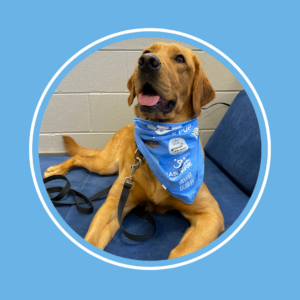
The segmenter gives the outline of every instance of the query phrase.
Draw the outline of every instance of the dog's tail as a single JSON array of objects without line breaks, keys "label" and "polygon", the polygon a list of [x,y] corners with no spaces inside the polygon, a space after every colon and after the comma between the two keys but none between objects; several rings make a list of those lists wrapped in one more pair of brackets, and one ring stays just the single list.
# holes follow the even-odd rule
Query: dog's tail
[{"label": "dog's tail", "polygon": [[64,140],[64,144],[67,151],[70,156],[73,156],[77,154],[84,156],[91,156],[102,150],[90,149],[84,148],[79,146],[74,140],[74,139],[69,136],[62,136],[63,140]]}]

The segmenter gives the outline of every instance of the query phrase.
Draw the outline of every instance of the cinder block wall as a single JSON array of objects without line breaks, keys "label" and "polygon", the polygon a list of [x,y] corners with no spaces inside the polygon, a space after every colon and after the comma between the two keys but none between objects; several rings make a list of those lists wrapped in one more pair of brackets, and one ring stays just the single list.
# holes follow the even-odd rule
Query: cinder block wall
[{"label": "cinder block wall", "polygon": [[[44,116],[40,132],[39,149],[40,154],[66,154],[62,141],[61,135],[68,135],[72,137],[83,147],[100,149],[104,146],[117,130],[133,122],[134,115],[132,107],[128,107],[127,100],[129,93],[127,89],[127,81],[133,72],[136,63],[141,51],[153,43],[159,41],[170,43],[178,43],[192,49],[202,64],[204,70],[216,91],[216,99],[210,103],[219,102],[231,103],[242,87],[235,77],[224,66],[211,56],[203,51],[194,47],[180,42],[158,38],[139,38],[116,43],[97,51],[78,64],[62,81],[53,95],[49,103]],[[207,110],[203,110],[199,119],[199,128],[202,145],[205,145],[227,110],[226,106],[218,105]]]}]

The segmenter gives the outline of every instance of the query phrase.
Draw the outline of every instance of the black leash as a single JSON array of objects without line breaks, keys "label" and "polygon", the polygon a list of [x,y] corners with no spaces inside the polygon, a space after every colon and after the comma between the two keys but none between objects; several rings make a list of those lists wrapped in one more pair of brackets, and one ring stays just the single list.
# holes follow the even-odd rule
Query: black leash
[{"label": "black leash", "polygon": [[[48,194],[54,206],[75,205],[78,211],[84,214],[90,214],[95,210],[92,202],[105,195],[108,193],[112,186],[110,186],[98,192],[90,198],[87,197],[83,194],[73,189],[71,189],[71,185],[69,181],[66,176],[60,175],[55,175],[47,177],[43,180],[45,184],[52,181],[60,179],[66,181],[65,187],[59,186],[46,188]],[[118,208],[118,220],[122,231],[125,236],[132,240],[137,241],[145,241],[151,238],[155,234],[156,230],[156,223],[153,217],[142,207],[136,207],[130,212],[141,218],[152,225],[154,227],[149,231],[143,234],[134,234],[126,231],[122,225],[122,217],[126,202],[129,196],[130,190],[133,185],[126,182],[128,178],[133,183],[132,177],[134,170],[138,168],[141,164],[143,158],[136,157],[137,149],[134,155],[135,160],[133,165],[131,167],[131,171],[130,176],[125,178],[123,185],[123,189],[120,198]],[[68,194],[74,197],[75,202],[58,202],[62,199]],[[85,207],[80,204],[88,204],[90,207]],[[53,197],[52,193],[60,193],[57,195]],[[78,201],[77,198],[78,197],[84,200],[82,201]]]},{"label": "black leash", "polygon": [[[76,205],[78,211],[84,214],[91,214],[94,208],[92,202],[102,196],[107,194],[112,186],[110,186],[100,191],[91,197],[89,198],[83,194],[75,190],[71,189],[71,185],[69,181],[66,176],[60,175],[54,175],[44,179],[45,184],[51,181],[60,179],[66,181],[65,187],[58,186],[46,188],[48,194],[54,206]],[[75,202],[57,202],[64,198],[68,194],[74,197]],[[89,204],[89,207],[84,207],[79,204]],[[84,200],[82,201],[78,201],[77,196]],[[57,195],[53,197],[52,193],[60,193]]]},{"label": "black leash", "polygon": [[204,107],[200,108],[204,110],[207,109],[208,109],[216,105],[221,105],[219,104],[224,105],[230,107],[228,106],[232,105],[224,102],[217,102],[219,103],[215,103],[213,104],[208,107]]},{"label": "black leash", "polygon": [[134,234],[127,231],[123,228],[122,223],[122,216],[123,212],[130,190],[133,185],[130,184],[125,182],[123,188],[119,202],[118,209],[118,219],[120,226],[121,229],[124,235],[130,239],[136,241],[145,241],[149,239],[155,234],[156,230],[156,223],[154,219],[150,214],[146,212],[144,208],[139,206],[134,208],[131,212],[132,213],[153,225],[152,229],[149,231],[143,234]]}]

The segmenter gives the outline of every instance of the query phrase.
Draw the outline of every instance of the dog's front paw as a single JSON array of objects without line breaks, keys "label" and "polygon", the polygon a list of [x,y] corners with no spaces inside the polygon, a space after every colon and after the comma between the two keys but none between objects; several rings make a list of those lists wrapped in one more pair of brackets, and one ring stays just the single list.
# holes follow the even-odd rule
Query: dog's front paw
[{"label": "dog's front paw", "polygon": [[56,166],[49,167],[44,173],[44,178],[54,175],[66,175],[67,173],[67,171],[63,169],[60,165],[54,165]]},{"label": "dog's front paw", "polygon": [[88,242],[96,247],[97,247],[97,242],[94,235],[88,234],[87,234],[84,239]]},{"label": "dog's front paw", "polygon": [[184,256],[194,252],[189,250],[184,247],[183,248],[180,244],[170,252],[168,259],[172,259]]},{"label": "dog's front paw", "polygon": [[176,248],[172,250],[169,255],[168,259],[171,259],[179,257],[180,255],[179,256],[176,250]]}]

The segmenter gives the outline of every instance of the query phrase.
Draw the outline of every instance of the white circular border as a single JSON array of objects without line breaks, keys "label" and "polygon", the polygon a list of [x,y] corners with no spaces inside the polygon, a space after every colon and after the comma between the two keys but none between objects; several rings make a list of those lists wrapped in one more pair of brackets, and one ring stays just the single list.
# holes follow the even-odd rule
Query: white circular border
[{"label": "white circular border", "polygon": [[[271,159],[271,143],[270,132],[267,117],[261,101],[258,94],[250,81],[240,68],[226,55],[217,48],[202,40],[191,35],[177,31],[165,29],[151,28],[142,28],[138,29],[128,30],[109,35],[90,44],[79,51],[68,60],[56,73],[49,82],[40,98],[33,117],[30,133],[29,144],[29,153],[30,167],[35,187],[40,200],[46,211],[56,226],[61,230],[63,234],[79,247],[91,255],[106,262],[122,267],[141,270],[157,270],[170,269],[192,263],[205,257],[216,251],[224,245],[237,234],[249,219],[258,205],[264,190],[267,180],[269,172]],[[266,127],[268,151],[267,152],[267,159],[266,170],[261,188],[255,202],[247,216],[234,232],[218,245],[209,251],[197,257],[184,262],[166,266],[147,267],[145,266],[135,266],[116,262],[98,255],[85,247],[68,234],[57,221],[52,214],[46,204],[43,198],[38,185],[34,169],[32,148],[33,142],[33,137],[36,120],[39,110],[44,98],[52,84],[62,71],[76,58],[87,50],[99,43],[118,36],[134,33],[138,33],[139,32],[160,32],[178,35],[191,39],[203,44],[216,52],[226,59],[243,77],[251,89],[257,100],[261,110]]]}]

